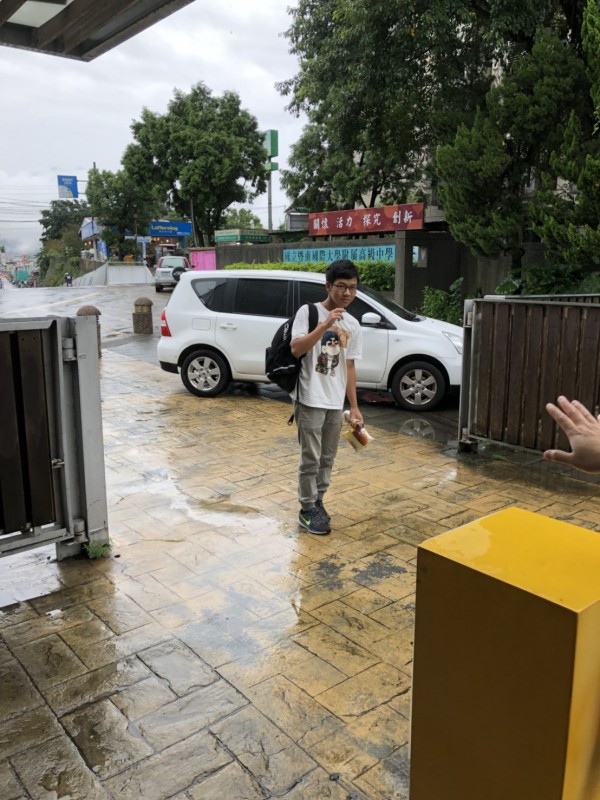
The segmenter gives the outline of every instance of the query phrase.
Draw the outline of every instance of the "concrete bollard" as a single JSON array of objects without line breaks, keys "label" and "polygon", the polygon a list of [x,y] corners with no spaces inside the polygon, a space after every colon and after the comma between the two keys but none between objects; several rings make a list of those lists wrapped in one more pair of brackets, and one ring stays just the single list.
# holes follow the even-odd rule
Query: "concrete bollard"
[{"label": "concrete bollard", "polygon": [[132,316],[133,320],[133,334],[153,334],[153,328],[152,309],[153,301],[146,297],[139,297],[134,302],[134,312]]},{"label": "concrete bollard", "polygon": [[76,313],[77,316],[95,315],[97,322],[97,333],[98,355],[99,360],[102,356],[101,349],[101,330],[99,316],[101,315],[101,311],[94,306],[90,305],[83,305]]}]

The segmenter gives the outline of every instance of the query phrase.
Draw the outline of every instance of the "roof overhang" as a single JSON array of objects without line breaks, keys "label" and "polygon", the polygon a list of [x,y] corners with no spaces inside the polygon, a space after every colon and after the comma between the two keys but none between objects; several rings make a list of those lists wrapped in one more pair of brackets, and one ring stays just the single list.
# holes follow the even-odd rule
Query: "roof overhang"
[{"label": "roof overhang", "polygon": [[0,0],[0,44],[38,52],[89,61],[113,48],[162,19],[192,2],[194,0]]}]

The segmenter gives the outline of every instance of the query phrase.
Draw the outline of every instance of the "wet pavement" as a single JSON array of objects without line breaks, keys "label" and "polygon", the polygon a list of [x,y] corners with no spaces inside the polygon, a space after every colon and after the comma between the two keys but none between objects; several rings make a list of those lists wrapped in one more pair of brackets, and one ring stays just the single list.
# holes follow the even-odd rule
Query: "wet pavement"
[{"label": "wet pavement", "polygon": [[[415,417],[363,395],[363,410],[374,441],[360,454],[342,441],[326,506],[334,520],[331,536],[315,537],[297,530],[295,486],[298,451],[282,395],[272,390],[238,386],[222,397],[201,400],[187,393],[178,377],[161,371],[155,360],[155,337],[131,334],[133,299],[149,292],[144,286],[89,289],[25,289],[0,292],[0,317],[73,312],[89,302],[102,310],[103,353],[100,364],[111,555],[105,559],[55,561],[50,547],[0,559],[0,795],[1,799],[252,800],[277,797],[292,800],[401,800],[408,797],[408,752],[416,545],[423,540],[507,506],[517,506],[600,531],[600,503],[597,484],[542,461],[538,455],[483,448],[481,455],[456,453],[456,403],[435,414]],[[167,294],[154,297],[155,333]]]}]

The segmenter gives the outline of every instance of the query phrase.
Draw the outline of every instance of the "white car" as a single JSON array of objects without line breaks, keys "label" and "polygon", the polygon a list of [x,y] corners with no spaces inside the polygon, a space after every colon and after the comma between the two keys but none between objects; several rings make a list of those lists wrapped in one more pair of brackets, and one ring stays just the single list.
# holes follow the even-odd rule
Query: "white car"
[{"label": "white car", "polygon": [[[265,270],[218,270],[184,272],[161,316],[161,336],[157,349],[160,366],[167,371],[180,374],[186,389],[200,397],[210,397],[222,393],[231,381],[268,382],[265,373],[265,351],[278,327],[305,303],[323,301],[326,297],[324,274]],[[462,327],[420,316],[406,310],[374,291],[362,285],[347,310],[359,320],[363,334],[363,358],[355,362],[358,388],[390,391],[399,407],[415,411],[433,410],[451,389],[460,385],[463,335]]]},{"label": "white car", "polygon": [[174,288],[177,284],[182,274],[191,268],[187,258],[183,256],[162,256],[158,262],[155,271],[155,288],[156,292],[162,292],[163,288]]}]

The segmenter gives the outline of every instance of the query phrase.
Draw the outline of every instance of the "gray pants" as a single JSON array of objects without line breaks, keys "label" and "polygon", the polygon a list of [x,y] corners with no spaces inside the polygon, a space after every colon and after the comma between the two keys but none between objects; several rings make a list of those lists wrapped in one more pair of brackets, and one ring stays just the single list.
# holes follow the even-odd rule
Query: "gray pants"
[{"label": "gray pants", "polygon": [[313,506],[317,499],[321,499],[329,487],[332,469],[339,442],[343,410],[316,408],[297,403],[295,415],[298,428],[298,439],[301,451],[298,478],[298,497],[301,507],[305,510]]}]

